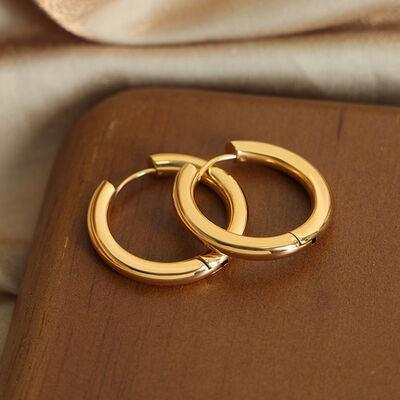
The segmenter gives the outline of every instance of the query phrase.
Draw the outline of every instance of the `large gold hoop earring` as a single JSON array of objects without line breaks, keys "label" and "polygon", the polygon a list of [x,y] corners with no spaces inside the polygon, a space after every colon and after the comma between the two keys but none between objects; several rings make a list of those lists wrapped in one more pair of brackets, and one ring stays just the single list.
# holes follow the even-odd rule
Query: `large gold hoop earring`
[{"label": "large gold hoop earring", "polygon": [[[214,250],[203,255],[186,260],[175,262],[159,262],[146,260],[128,252],[119,245],[111,233],[108,223],[108,213],[110,204],[126,184],[147,174],[175,174],[185,163],[190,163],[197,171],[206,161],[193,156],[177,154],[157,154],[150,157],[153,167],[136,172],[127,178],[115,188],[110,182],[104,181],[100,184],[93,195],[88,209],[87,222],[89,234],[94,247],[107,264],[120,273],[130,278],[154,284],[178,284],[192,282],[203,278],[215,272],[228,263],[229,259],[227,255]],[[228,210],[229,221],[227,229],[239,234],[243,233],[247,219],[247,207],[245,199],[240,187],[234,179],[221,169],[214,167],[212,175],[205,174],[202,180],[218,193],[224,200]]]},{"label": "large gold hoop earring", "polygon": [[[232,141],[227,145],[234,152],[213,158],[198,170],[194,165],[188,164],[181,168],[175,179],[173,195],[175,207],[185,225],[208,246],[231,256],[252,259],[266,259],[279,257],[293,253],[315,242],[328,223],[331,212],[331,198],[329,189],[325,180],[318,170],[302,157],[286,149],[266,143],[250,141]],[[251,161],[264,164],[280,170],[292,176],[306,188],[312,201],[312,212],[308,219],[299,227],[281,235],[269,237],[250,237],[219,227],[205,217],[195,204],[194,191],[197,183],[207,171],[212,177],[214,168],[210,169],[215,163],[230,159],[236,159],[240,161]]]}]

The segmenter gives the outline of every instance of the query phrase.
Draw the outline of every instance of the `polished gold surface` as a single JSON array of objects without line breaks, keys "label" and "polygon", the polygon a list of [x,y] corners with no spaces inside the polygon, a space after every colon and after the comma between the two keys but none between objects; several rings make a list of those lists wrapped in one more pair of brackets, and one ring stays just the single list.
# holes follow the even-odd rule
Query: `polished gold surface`
[{"label": "polished gold surface", "polygon": [[[176,176],[173,193],[175,208],[186,226],[207,245],[230,256],[253,259],[268,259],[280,257],[297,251],[315,242],[318,235],[326,228],[331,212],[331,197],[327,183],[318,170],[302,157],[286,149],[273,145],[259,142],[247,141],[232,141],[227,145],[233,153],[216,157],[208,162],[200,169],[191,164],[184,165]],[[209,168],[217,162],[230,159],[262,163],[291,175],[307,189],[312,202],[312,212],[308,219],[300,226],[286,233],[270,237],[254,237],[244,236],[229,229],[224,229],[216,225],[205,217],[195,203],[194,192],[197,183],[206,172],[212,177],[216,168]],[[260,213],[264,210],[256,210]]]},{"label": "polished gold surface", "polygon": [[[150,157],[152,167],[136,172],[121,182],[116,189],[109,181],[103,181],[96,190],[91,200],[88,211],[87,221],[90,238],[97,252],[113,269],[130,278],[154,284],[176,284],[192,282],[205,277],[217,271],[229,261],[228,256],[217,251],[212,251],[204,255],[198,256],[191,259],[175,262],[159,262],[142,259],[130,253],[120,246],[114,238],[108,224],[108,211],[111,203],[127,183],[147,174],[175,174],[185,163],[190,163],[196,170],[203,165],[206,161],[193,156],[177,154],[157,154]],[[233,178],[219,168],[211,168],[209,174],[203,174],[203,181],[217,192],[223,199],[227,207],[229,216],[228,229],[238,234],[243,233],[247,220],[247,208],[244,196],[239,186]]]}]

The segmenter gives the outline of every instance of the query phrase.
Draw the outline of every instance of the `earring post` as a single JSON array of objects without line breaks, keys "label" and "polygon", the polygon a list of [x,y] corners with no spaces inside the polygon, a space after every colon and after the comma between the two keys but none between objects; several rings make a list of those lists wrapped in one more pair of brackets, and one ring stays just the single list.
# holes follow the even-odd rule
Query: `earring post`
[{"label": "earring post", "polygon": [[199,182],[204,174],[208,171],[210,167],[219,162],[225,161],[232,160],[237,158],[236,154],[224,154],[215,157],[206,162],[198,171],[195,178],[197,183],[198,182]]},{"label": "earring post", "polygon": [[117,186],[115,194],[117,195],[122,189],[124,187],[129,183],[136,179],[137,179],[148,174],[156,174],[157,172],[158,171],[154,168],[148,168],[136,172],[125,179]]}]

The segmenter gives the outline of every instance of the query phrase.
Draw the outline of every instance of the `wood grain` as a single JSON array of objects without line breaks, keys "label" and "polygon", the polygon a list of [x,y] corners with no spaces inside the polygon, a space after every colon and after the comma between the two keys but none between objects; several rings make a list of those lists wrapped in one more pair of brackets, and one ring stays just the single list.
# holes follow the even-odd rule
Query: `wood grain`
[{"label": "wood grain", "polygon": [[[399,265],[400,109],[173,89],[144,89],[128,91],[106,100],[84,116],[62,146],[52,174],[1,365],[0,378],[0,398],[5,399],[337,399],[391,399],[400,398],[400,270]],[[226,140],[240,138],[267,141],[300,153],[320,169],[331,186],[334,202],[333,222],[317,245],[291,257],[269,262],[234,260],[229,267],[207,279],[191,285],[175,287],[154,287],[128,280],[107,267],[92,249],[87,235],[85,215],[94,188],[104,177],[115,183],[146,164],[147,154],[159,152],[186,152],[207,158],[223,152]],[[184,230],[173,210],[171,199],[172,178],[146,178],[131,185],[118,200],[112,215],[112,229],[119,242],[140,256],[160,260],[175,260],[202,252],[202,246]],[[287,176],[258,166],[226,164],[248,196],[250,219],[247,234],[274,234],[288,230],[304,220],[309,210],[306,193]],[[204,188],[198,194],[201,207],[217,222],[224,225],[225,211],[217,197]]]}]

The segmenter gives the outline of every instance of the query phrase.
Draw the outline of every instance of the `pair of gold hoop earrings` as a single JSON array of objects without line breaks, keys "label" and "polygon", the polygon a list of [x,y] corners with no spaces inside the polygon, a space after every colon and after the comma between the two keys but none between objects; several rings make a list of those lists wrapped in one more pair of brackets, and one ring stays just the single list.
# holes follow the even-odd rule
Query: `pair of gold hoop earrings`
[{"label": "pair of gold hoop earrings", "polygon": [[[87,222],[90,238],[97,252],[113,269],[130,278],[151,284],[181,284],[196,281],[214,273],[229,262],[230,257],[250,259],[273,259],[296,252],[315,242],[317,237],[326,228],[331,212],[331,197],[327,183],[318,170],[302,157],[286,149],[266,143],[251,141],[232,141],[226,146],[231,153],[216,157],[208,161],[189,155],[167,153],[150,156],[152,167],[137,172],[127,178],[116,187],[104,180],[98,187],[93,195],[89,206]],[[130,253],[121,247],[111,234],[108,223],[108,212],[110,204],[126,184],[146,174],[176,174],[173,191],[173,201],[178,214],[186,227],[210,249],[209,253],[186,260],[175,262],[158,262],[142,259]],[[243,235],[247,221],[247,206],[245,197],[238,183],[224,170],[213,165],[218,162],[231,159],[261,163],[289,174],[302,184],[309,194],[312,204],[312,212],[303,224],[287,233],[270,237],[251,237]],[[199,181],[204,182],[219,194],[225,202],[230,220],[226,229],[221,228],[208,219],[197,207],[194,196],[195,187]]]}]

